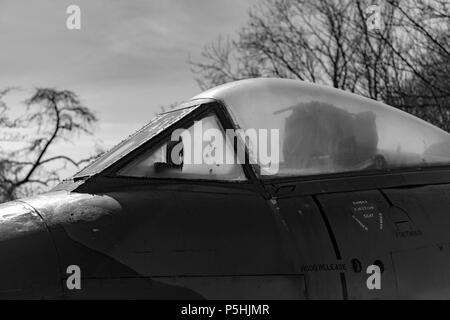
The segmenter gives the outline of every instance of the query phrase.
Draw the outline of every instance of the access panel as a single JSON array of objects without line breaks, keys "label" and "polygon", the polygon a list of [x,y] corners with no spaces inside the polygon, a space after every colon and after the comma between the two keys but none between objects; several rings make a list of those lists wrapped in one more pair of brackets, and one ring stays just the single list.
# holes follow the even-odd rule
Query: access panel
[{"label": "access panel", "polygon": [[308,196],[302,197],[291,197],[277,199],[274,203],[275,210],[279,210],[280,214],[281,224],[284,227],[286,236],[285,241],[287,249],[294,258],[296,272],[304,275],[306,284],[306,298],[311,299],[345,299],[347,295],[346,290],[346,286],[344,273],[348,266],[340,259],[334,246],[332,237],[329,232],[325,221],[320,211],[313,198]]},{"label": "access panel", "polygon": [[394,220],[396,241],[392,249],[395,268],[397,272],[399,297],[403,299],[450,299],[450,211],[450,185],[429,185],[417,187],[387,189],[383,190],[391,204],[392,219]]},{"label": "access panel", "polygon": [[[329,194],[317,196],[318,201],[329,222],[335,237],[340,256],[346,267],[345,276],[349,299],[393,299],[397,297],[395,268],[392,260],[391,249],[395,241],[393,226],[387,217],[390,207],[388,203],[378,190]],[[380,273],[375,275],[376,269],[370,266],[377,266]]]}]

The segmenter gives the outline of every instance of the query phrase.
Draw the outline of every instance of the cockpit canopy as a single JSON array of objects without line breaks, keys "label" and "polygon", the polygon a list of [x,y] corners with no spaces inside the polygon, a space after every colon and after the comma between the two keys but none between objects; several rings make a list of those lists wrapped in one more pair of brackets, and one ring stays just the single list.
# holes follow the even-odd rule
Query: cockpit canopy
[{"label": "cockpit canopy", "polygon": [[[197,98],[208,97],[223,101],[237,122],[244,130],[255,129],[275,130],[279,132],[279,159],[277,176],[297,176],[377,169],[386,169],[428,166],[450,164],[450,138],[448,133],[418,118],[382,103],[337,89],[294,80],[276,79],[257,79],[240,81],[215,88],[200,94]],[[272,171],[265,173],[262,169],[262,175],[272,175]]]},{"label": "cockpit canopy", "polygon": [[[303,176],[372,170],[383,170],[448,165],[450,161],[450,139],[449,134],[430,124],[402,111],[378,102],[336,89],[294,80],[278,79],[251,79],[226,84],[207,91],[193,98],[189,108],[185,108],[160,115],[148,125],[101,157],[75,176],[91,175],[99,172],[145,143],[150,142],[158,134],[185,118],[206,99],[218,101],[224,105],[239,128],[250,152],[250,158],[255,164],[261,178]],[[181,149],[186,151],[188,141],[180,140],[183,145]],[[223,129],[223,140],[230,134]],[[126,168],[120,172],[128,172],[133,169]],[[146,165],[152,165],[147,158]],[[180,169],[187,165],[180,163]]]}]

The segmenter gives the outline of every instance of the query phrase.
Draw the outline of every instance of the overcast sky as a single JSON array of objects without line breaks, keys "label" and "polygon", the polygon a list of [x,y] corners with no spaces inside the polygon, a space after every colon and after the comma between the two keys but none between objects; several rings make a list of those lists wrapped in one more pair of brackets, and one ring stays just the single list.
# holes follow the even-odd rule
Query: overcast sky
[{"label": "overcast sky", "polygon": [[[149,121],[160,106],[187,99],[200,92],[188,63],[188,57],[198,58],[201,48],[221,35],[232,35],[245,23],[249,7],[259,0],[141,0],[123,1],[116,0],[50,1],[0,0],[0,88],[8,86],[18,86],[23,88],[50,87],[73,90],[80,96],[85,104],[97,113],[100,123],[96,132],[104,147],[108,148]],[[76,3],[81,9],[81,30],[67,30],[66,25],[66,7]],[[76,141],[81,153],[87,152],[94,145],[90,140]]]}]

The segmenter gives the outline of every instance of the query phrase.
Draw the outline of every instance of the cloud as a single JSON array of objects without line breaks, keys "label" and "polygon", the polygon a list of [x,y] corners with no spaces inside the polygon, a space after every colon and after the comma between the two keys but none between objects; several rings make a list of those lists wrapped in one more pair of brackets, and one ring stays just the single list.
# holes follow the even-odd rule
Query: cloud
[{"label": "cloud", "polygon": [[[203,46],[211,42],[220,34],[232,34],[246,21],[246,10],[258,0],[154,0],[150,1],[138,0],[129,1],[109,0],[44,0],[36,1],[14,0],[2,0],[0,6],[0,88],[15,85],[27,88],[48,86],[73,90],[79,94],[85,104],[97,112],[101,121],[98,136],[105,142],[107,147],[116,142],[117,136],[126,136],[144,123],[150,120],[161,105],[183,100],[197,94],[199,90],[187,62],[189,56],[198,57]],[[81,30],[67,30],[66,25],[66,7],[75,3],[81,7]],[[114,133],[109,129],[116,127]]]}]

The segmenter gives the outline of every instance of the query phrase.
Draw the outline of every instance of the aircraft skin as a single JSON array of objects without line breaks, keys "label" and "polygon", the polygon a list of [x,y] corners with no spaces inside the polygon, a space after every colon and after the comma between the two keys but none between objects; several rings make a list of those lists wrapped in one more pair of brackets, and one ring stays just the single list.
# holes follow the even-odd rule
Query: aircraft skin
[{"label": "aircraft skin", "polygon": [[[446,165],[373,172],[350,172],[338,175],[330,174],[261,180],[251,164],[242,164],[246,181],[225,181],[186,179],[150,179],[118,176],[113,174],[169,130],[158,128],[149,139],[140,141],[129,154],[117,156],[101,169],[90,175],[77,174],[45,194],[0,205],[0,299],[413,299],[450,298],[450,169]],[[189,122],[207,112],[214,112],[225,128],[235,128],[225,99],[219,99],[220,90],[209,97],[200,96],[182,105],[181,109],[199,105],[169,123],[170,129]],[[78,265],[81,271],[81,290],[67,288],[67,267]],[[369,289],[367,268],[373,264],[380,268],[381,289]],[[256,79],[235,83],[240,86],[277,83],[284,80],[264,80]]]}]

